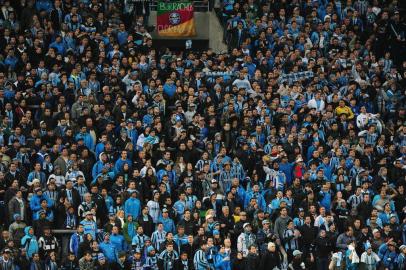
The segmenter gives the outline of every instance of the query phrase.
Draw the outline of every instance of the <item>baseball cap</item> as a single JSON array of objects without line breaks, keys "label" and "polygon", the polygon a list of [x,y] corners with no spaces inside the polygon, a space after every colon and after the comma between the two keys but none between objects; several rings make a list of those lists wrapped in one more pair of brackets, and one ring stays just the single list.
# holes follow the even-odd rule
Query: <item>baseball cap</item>
[{"label": "baseball cap", "polygon": [[302,252],[298,250],[294,250],[292,254],[294,255],[292,256],[296,256],[304,254]]},{"label": "baseball cap", "polygon": [[269,224],[270,224],[270,221],[266,219],[262,221],[262,225]]}]

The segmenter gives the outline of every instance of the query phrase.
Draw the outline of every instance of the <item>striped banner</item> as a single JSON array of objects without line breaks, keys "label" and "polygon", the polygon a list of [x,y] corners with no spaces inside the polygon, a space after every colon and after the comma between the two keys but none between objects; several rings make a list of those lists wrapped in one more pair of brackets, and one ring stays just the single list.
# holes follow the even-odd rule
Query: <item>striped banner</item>
[{"label": "striped banner", "polygon": [[194,18],[194,11],[192,3],[188,2],[158,2],[157,15],[157,31],[160,36],[177,37],[184,37],[195,36],[196,34]]}]

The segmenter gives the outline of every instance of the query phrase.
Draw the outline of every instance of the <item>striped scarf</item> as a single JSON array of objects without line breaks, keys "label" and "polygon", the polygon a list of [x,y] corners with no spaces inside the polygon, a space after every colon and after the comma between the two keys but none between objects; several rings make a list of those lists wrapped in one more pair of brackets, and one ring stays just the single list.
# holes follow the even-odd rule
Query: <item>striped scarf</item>
[{"label": "striped scarf", "polygon": [[294,230],[292,229],[286,229],[283,236],[285,240],[285,249],[288,250],[292,251],[298,249],[299,247],[298,240],[294,238]]}]

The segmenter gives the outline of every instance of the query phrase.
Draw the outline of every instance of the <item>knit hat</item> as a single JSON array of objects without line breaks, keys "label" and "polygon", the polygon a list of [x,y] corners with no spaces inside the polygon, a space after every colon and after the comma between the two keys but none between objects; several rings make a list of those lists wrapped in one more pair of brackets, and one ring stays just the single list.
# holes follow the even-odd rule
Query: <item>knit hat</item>
[{"label": "knit hat", "polygon": [[21,219],[21,215],[17,213],[13,215],[13,218],[14,220]]},{"label": "knit hat", "polygon": [[372,248],[372,247],[369,241],[367,241],[364,245],[364,249],[367,250],[371,248]]},{"label": "knit hat", "polygon": [[147,249],[147,254],[148,254],[155,250],[153,246],[148,246]]}]

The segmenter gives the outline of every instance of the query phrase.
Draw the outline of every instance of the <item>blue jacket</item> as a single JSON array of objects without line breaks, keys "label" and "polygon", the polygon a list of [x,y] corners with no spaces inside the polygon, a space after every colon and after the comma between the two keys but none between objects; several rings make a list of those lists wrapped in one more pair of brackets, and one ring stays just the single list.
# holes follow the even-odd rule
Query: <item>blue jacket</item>
[{"label": "blue jacket", "polygon": [[[231,265],[230,256],[226,253],[218,253],[215,257],[214,261],[215,263],[215,269],[222,270],[231,270]],[[227,257],[230,258],[227,260],[223,260]]]},{"label": "blue jacket", "polygon": [[122,251],[126,251],[127,249],[127,245],[125,240],[123,236],[124,235],[118,234],[111,234],[110,239],[110,241],[115,247],[118,252]]},{"label": "blue jacket", "polygon": [[95,149],[96,159],[99,160],[99,155],[103,152],[105,148],[105,144],[101,142],[100,141],[97,145],[96,143]]},{"label": "blue jacket", "polygon": [[83,240],[83,234],[82,236],[82,240],[78,233],[75,233],[71,235],[69,245],[69,251],[73,253],[77,256],[78,254],[79,245]]},{"label": "blue jacket", "polygon": [[116,161],[114,169],[116,175],[117,174],[118,174],[122,172],[124,165],[124,164],[128,164],[131,169],[132,163],[129,159],[123,160],[120,158]]},{"label": "blue jacket", "polygon": [[262,195],[262,194],[259,193],[255,194],[252,192],[248,192],[250,193],[246,194],[244,205],[244,208],[248,207],[250,201],[252,197],[256,196],[258,205],[259,208],[264,211],[266,210],[266,204],[265,200]]},{"label": "blue jacket", "polygon": [[35,236],[29,233],[29,231],[32,227],[30,226],[28,226],[24,229],[25,235],[21,240],[21,246],[25,248],[26,249],[26,253],[28,258],[32,258],[32,256],[34,253],[38,253],[39,249],[37,240]]},{"label": "blue jacket", "polygon": [[33,195],[30,201],[30,207],[33,213],[33,217],[34,219],[36,215],[35,215],[37,211],[39,211],[41,208],[41,201],[42,199],[46,199],[48,204],[48,208],[54,207],[53,206],[53,202],[47,195],[43,194],[40,196],[36,195]]},{"label": "blue jacket", "polygon": [[[106,165],[106,164],[99,160],[100,161],[98,161],[93,165],[92,172],[92,177],[93,179],[97,178],[98,175],[101,174],[102,170]],[[111,168],[109,168],[109,173],[111,170]]]},{"label": "blue jacket", "polygon": [[75,138],[76,140],[83,139],[84,141],[84,145],[92,151],[94,151],[95,145],[94,141],[92,137],[89,133],[78,133]]},{"label": "blue jacket", "polygon": [[130,198],[125,201],[124,210],[127,218],[130,214],[132,215],[134,219],[137,219],[139,216],[141,212],[141,203],[139,199],[130,197]]},{"label": "blue jacket", "polygon": [[175,231],[176,231],[174,222],[171,218],[167,217],[169,218],[163,218],[161,217],[158,221],[163,223],[164,231],[169,232],[175,233]]},{"label": "blue jacket", "polygon": [[117,250],[114,244],[110,242],[103,242],[99,244],[100,251],[101,250],[107,259],[108,262],[116,262],[118,257]]},{"label": "blue jacket", "polygon": [[383,264],[385,268],[387,268],[390,270],[392,270],[396,268],[397,260],[398,256],[396,252],[391,252],[388,247],[386,243],[383,243],[379,248],[378,252],[378,256],[380,257]]}]

